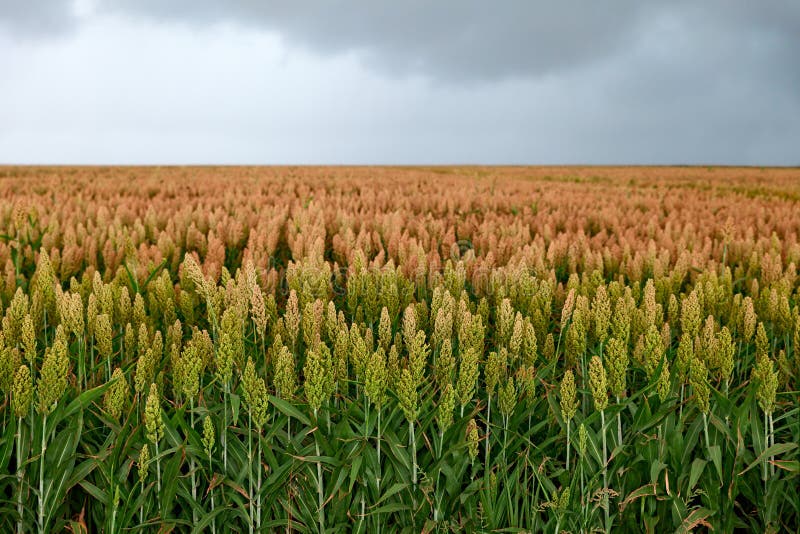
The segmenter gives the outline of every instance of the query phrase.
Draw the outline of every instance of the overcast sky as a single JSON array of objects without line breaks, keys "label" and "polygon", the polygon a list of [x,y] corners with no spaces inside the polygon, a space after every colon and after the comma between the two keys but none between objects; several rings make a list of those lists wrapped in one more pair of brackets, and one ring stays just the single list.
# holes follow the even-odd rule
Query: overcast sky
[{"label": "overcast sky", "polygon": [[749,0],[664,1],[646,0],[591,1],[373,0],[299,2],[244,0],[0,0],[0,163],[236,163],[251,164],[608,163],[800,165],[800,1],[755,1]]}]

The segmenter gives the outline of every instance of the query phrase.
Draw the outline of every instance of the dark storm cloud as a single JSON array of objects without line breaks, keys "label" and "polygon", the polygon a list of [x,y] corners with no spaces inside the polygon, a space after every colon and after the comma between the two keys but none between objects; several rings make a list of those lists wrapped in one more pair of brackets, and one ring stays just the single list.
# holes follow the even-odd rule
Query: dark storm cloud
[{"label": "dark storm cloud", "polygon": [[96,0],[15,2],[0,0],[0,132],[0,161],[51,161],[102,162],[368,163],[664,163],[797,164],[800,141],[800,1],[693,0],[546,1],[321,1],[312,3],[229,0]]},{"label": "dark storm cloud", "polygon": [[[398,77],[417,73],[436,80],[488,80],[545,75],[606,59],[631,47],[662,18],[675,20],[698,38],[698,48],[680,60],[690,64],[704,61],[704,46],[713,46],[716,40],[730,41],[732,54],[743,46],[759,46],[764,69],[778,81],[793,81],[800,71],[793,60],[800,45],[800,2],[793,0],[754,2],[750,0],[669,1],[641,0],[619,0],[612,3],[580,0],[547,1],[517,0],[490,3],[483,0],[464,0],[453,2],[410,1],[331,0],[312,3],[253,0],[99,0],[85,2],[100,12],[143,17],[151,20],[197,26],[227,23],[277,32],[289,43],[325,55],[356,52],[369,67]],[[1,0],[0,19],[18,31],[50,31],[77,23],[70,2],[40,0],[23,2]]]},{"label": "dark storm cloud", "polygon": [[395,1],[327,1],[315,3],[313,8],[302,2],[180,0],[165,2],[158,0],[108,0],[102,4],[103,9],[189,24],[208,24],[228,22],[277,31],[288,42],[321,54],[335,54],[355,51],[371,67],[392,75],[422,74],[435,79],[480,80],[543,74],[593,61],[631,44],[650,3],[637,0],[621,0],[610,10],[605,3],[565,0],[557,3],[524,1],[490,2],[483,0],[466,0],[454,2],[432,2],[427,0]]}]

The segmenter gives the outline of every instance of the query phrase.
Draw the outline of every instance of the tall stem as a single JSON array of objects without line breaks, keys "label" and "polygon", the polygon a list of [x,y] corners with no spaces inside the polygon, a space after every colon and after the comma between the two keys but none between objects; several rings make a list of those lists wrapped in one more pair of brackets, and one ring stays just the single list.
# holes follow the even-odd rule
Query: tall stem
[{"label": "tall stem", "polygon": [[18,421],[16,435],[17,467],[18,490],[17,503],[18,520],[17,525],[17,534],[23,534],[23,490],[23,481],[24,471],[22,465],[23,464],[21,431],[22,417],[18,417]]},{"label": "tall stem", "polygon": [[[769,447],[768,419],[766,411],[763,415],[764,421],[764,451]],[[765,493],[766,495],[766,486],[768,475],[767,458],[766,460],[766,456],[762,464],[762,477],[764,481]]]},{"label": "tall stem", "polygon": [[44,523],[44,503],[45,499],[44,490],[44,479],[45,459],[47,446],[46,433],[46,429],[47,415],[44,413],[42,421],[41,451],[39,477],[39,496],[38,525],[40,534],[45,532]]},{"label": "tall stem", "polygon": [[[324,493],[322,473],[321,461],[317,460],[317,480],[318,502],[318,515],[320,532],[325,532],[324,502]],[[319,440],[315,435],[315,450],[318,458],[320,455]],[[318,420],[318,411],[315,407],[314,412],[313,410],[315,422]],[[317,422],[317,432],[319,430],[319,426]]]},{"label": "tall stem", "polygon": [[[190,456],[191,483],[192,487],[192,494],[193,504],[197,504],[197,496],[196,469],[194,454]],[[194,431],[195,425],[195,421],[193,403],[193,398],[190,398],[190,417],[191,431]],[[194,524],[198,523],[196,507],[193,507],[192,514]]]},{"label": "tall stem", "polygon": [[[212,515],[215,509],[215,501],[213,488],[209,488],[211,506]],[[212,475],[213,471],[212,462],[211,456],[209,454],[209,486],[212,481]],[[212,518],[211,525],[211,530],[212,534],[216,534],[215,522]]]},{"label": "tall stem", "polygon": [[[139,521],[140,525],[144,525],[144,502],[142,499],[142,503],[139,508]],[[141,495],[144,495],[145,485],[145,483],[143,479],[141,482]],[[145,446],[147,446],[146,443]]]},{"label": "tall stem", "polygon": [[154,445],[156,458],[157,476],[157,490],[160,497],[161,491],[161,479],[160,462],[158,442],[156,441]]},{"label": "tall stem", "polygon": [[253,487],[252,469],[253,467],[252,440],[252,417],[248,410],[248,465],[249,469],[248,478],[249,511],[248,509],[249,517],[249,530],[250,534],[253,534],[254,530],[254,510]]},{"label": "tall stem", "polygon": [[[381,410],[379,405],[377,412],[377,455],[378,465],[380,468],[381,462]],[[380,478],[378,478],[378,488],[380,485]]]},{"label": "tall stem", "polygon": [[224,424],[221,435],[221,439],[223,447],[223,473],[227,475],[227,459],[228,455],[227,438],[228,421],[227,416],[227,400],[229,393],[229,385],[225,382],[223,390],[223,406]]},{"label": "tall stem", "polygon": [[256,466],[257,470],[257,481],[256,494],[257,504],[256,527],[260,532],[261,524],[261,511],[262,507],[260,491],[261,491],[262,479],[261,457],[262,458],[261,428],[257,429],[258,454]]},{"label": "tall stem", "polygon": [[604,410],[601,410],[601,428],[602,442],[603,464],[603,472],[604,494],[603,500],[604,504],[605,526],[605,530],[609,531],[609,499],[608,494],[607,471],[607,448],[605,426]]},{"label": "tall stem", "polygon": [[412,483],[413,487],[412,496],[412,506],[416,511],[416,500],[417,478],[417,472],[418,470],[415,431],[413,421],[409,421],[409,430],[412,459]]},{"label": "tall stem", "polygon": [[566,470],[569,471],[570,465],[570,421],[568,418],[566,421],[567,442],[566,445]]},{"label": "tall stem", "polygon": [[[775,444],[774,425],[772,412],[770,412],[768,417],[769,421],[770,433],[770,446],[774,446]],[[770,460],[770,472],[774,477],[775,473],[774,455],[771,455]]]},{"label": "tall stem", "polygon": [[491,398],[491,391],[488,396],[487,403],[486,435],[485,450],[485,471],[487,475],[490,467],[490,428]]},{"label": "tall stem", "polygon": [[[622,430],[621,415],[621,411],[617,413],[617,419],[618,441],[617,445],[620,446],[622,445]],[[618,406],[620,403],[620,398],[618,397],[616,398]]]}]

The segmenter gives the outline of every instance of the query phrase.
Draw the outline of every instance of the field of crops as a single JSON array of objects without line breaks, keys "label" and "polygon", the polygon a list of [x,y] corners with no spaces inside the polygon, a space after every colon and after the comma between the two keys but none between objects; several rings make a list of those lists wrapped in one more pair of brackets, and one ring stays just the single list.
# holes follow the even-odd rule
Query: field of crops
[{"label": "field of crops", "polygon": [[800,171],[756,168],[50,168],[0,167],[0,392],[0,532],[365,532],[643,532],[706,531],[797,532],[800,527],[800,278]]}]

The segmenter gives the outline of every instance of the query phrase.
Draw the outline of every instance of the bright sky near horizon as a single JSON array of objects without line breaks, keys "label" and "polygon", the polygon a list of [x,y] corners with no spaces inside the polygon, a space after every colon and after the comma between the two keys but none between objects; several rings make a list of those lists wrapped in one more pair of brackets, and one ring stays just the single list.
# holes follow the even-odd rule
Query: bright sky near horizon
[{"label": "bright sky near horizon", "polygon": [[568,0],[559,3],[521,0],[498,3],[470,0],[456,2],[333,0],[304,3],[248,0],[137,0],[0,1],[0,163],[175,164],[208,163],[285,164],[707,164],[800,165],[800,2],[728,0],[690,1],[621,0],[611,3]]}]

